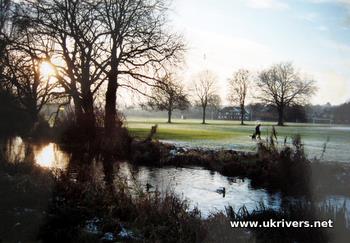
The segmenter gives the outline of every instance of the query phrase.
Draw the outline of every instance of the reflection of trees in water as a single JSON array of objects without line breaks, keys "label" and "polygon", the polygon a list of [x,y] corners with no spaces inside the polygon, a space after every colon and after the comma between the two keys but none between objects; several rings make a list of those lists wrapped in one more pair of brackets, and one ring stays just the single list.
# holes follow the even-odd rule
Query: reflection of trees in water
[{"label": "reflection of trees in water", "polygon": [[128,164],[129,166],[128,165],[131,174],[135,177],[136,176],[140,173],[140,167],[138,165],[132,164]]},{"label": "reflection of trees in water", "polygon": [[24,142],[24,160],[25,162],[29,162],[33,163],[35,162],[34,155],[34,150],[32,145],[26,142]]},{"label": "reflection of trees in water", "polygon": [[115,175],[115,171],[118,166],[114,166],[116,163],[116,161],[112,154],[107,153],[101,154],[97,154],[93,152],[73,151],[71,154],[71,158],[68,164],[67,169],[67,173],[80,182],[104,181],[107,186],[112,186],[114,181]]},{"label": "reflection of trees in water", "polygon": [[[103,168],[104,180],[107,186],[115,186],[114,182],[117,180],[117,184],[122,187],[128,186],[137,187],[138,185],[138,181],[140,169],[137,165],[132,164],[125,162],[120,162],[116,157],[109,153],[105,153],[101,155],[99,161],[102,162]],[[128,181],[130,184],[132,185],[128,185]]]},{"label": "reflection of trees in water", "polygon": [[115,177],[118,186],[122,188],[126,188],[131,191],[135,193],[139,193],[144,190],[143,189],[142,185],[140,182],[140,178],[142,169],[137,165],[126,162],[119,162],[121,163],[117,163],[117,164],[114,177]]},{"label": "reflection of trees in water", "polygon": [[93,163],[96,161],[93,153],[79,151],[75,151],[71,153],[71,158],[68,164],[67,169],[67,173],[72,177],[78,181],[81,182],[89,182],[95,180],[96,170],[96,163]]},{"label": "reflection of trees in water", "polygon": [[107,186],[111,186],[113,185],[114,175],[114,161],[113,156],[109,153],[108,153],[103,156],[102,161],[103,165],[104,179]]},{"label": "reflection of trees in water", "polygon": [[2,138],[0,142],[0,158],[5,160],[9,162],[29,162],[34,163],[35,161],[34,156],[35,158],[35,153],[33,145],[27,141],[23,140],[19,137],[10,137],[6,138]]}]

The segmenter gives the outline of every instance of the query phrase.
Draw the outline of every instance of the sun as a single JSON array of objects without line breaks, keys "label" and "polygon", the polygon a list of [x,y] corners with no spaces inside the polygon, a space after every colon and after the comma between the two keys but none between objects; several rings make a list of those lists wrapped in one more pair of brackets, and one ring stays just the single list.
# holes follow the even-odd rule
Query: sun
[{"label": "sun", "polygon": [[41,63],[39,67],[40,75],[45,78],[50,78],[48,77],[54,76],[55,72],[53,66],[48,62],[45,61]]}]

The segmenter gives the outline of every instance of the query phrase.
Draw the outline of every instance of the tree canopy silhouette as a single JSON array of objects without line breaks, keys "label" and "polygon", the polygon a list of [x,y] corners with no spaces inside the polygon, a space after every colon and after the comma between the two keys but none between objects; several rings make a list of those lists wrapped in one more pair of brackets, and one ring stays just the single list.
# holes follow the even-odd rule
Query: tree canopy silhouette
[{"label": "tree canopy silhouette", "polygon": [[229,80],[229,97],[228,97],[231,102],[235,104],[238,104],[240,108],[241,121],[241,125],[245,124],[244,123],[245,108],[246,98],[248,93],[248,89],[250,85],[251,80],[251,76],[250,71],[245,69],[241,69],[234,73],[232,78],[230,79]]},{"label": "tree canopy silhouette", "polygon": [[209,105],[217,101],[217,94],[216,85],[217,79],[216,75],[212,72],[208,70],[206,70],[197,74],[194,81],[194,93],[195,99],[199,106],[201,106],[202,110],[202,124],[205,124],[206,116],[206,110],[208,106]]},{"label": "tree canopy silhouette", "polygon": [[258,99],[265,103],[273,105],[276,109],[278,113],[278,125],[284,125],[284,116],[285,108],[291,105],[295,105],[307,103],[311,96],[315,93],[316,89],[315,82],[312,80],[303,79],[299,73],[295,69],[292,63],[288,62],[283,62],[278,64],[274,65],[268,69],[261,72],[259,76],[257,84],[258,88]]},{"label": "tree canopy silhouette", "polygon": [[84,134],[89,134],[93,137],[96,124],[95,109],[95,99],[105,89],[105,114],[104,123],[106,136],[112,134],[116,126],[117,92],[119,87],[127,88],[145,95],[145,86],[158,87],[162,84],[162,80],[155,77],[165,73],[167,67],[181,61],[184,45],[181,36],[169,31],[167,27],[168,1],[164,0],[108,0],[104,1],[84,0],[41,0],[39,1],[29,1],[16,5],[17,12],[16,21],[19,25],[24,26],[27,33],[31,40],[31,44],[23,42],[19,43],[24,51],[31,52],[36,59],[44,59],[54,67],[55,79],[64,92],[72,98],[75,110],[76,120]]},{"label": "tree canopy silhouette", "polygon": [[185,93],[183,85],[179,81],[175,79],[173,74],[166,74],[162,79],[163,82],[157,87],[152,88],[151,96],[147,104],[149,106],[153,109],[163,110],[167,111],[168,115],[168,123],[171,123],[171,119],[173,110],[177,109],[184,110],[188,108],[190,104],[186,93]]}]

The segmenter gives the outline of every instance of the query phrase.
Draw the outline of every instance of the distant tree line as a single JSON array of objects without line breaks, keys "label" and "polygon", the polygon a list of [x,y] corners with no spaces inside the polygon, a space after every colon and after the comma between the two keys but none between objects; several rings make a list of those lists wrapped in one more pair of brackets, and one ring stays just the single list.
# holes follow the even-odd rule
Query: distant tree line
[{"label": "distant tree line", "polygon": [[333,111],[334,121],[337,123],[341,123],[350,124],[350,102],[346,102],[346,103],[336,106],[332,109]]},{"label": "distant tree line", "polygon": [[329,103],[322,105],[306,106],[305,108],[307,113],[309,114],[310,120],[312,120],[312,118],[319,119],[328,119],[324,122],[330,121],[329,122],[340,124],[350,124],[350,102],[348,101],[344,103],[339,105],[332,105]]},{"label": "distant tree line", "polygon": [[[278,125],[284,125],[284,121],[296,120],[305,121],[301,107],[308,104],[310,98],[317,90],[314,81],[302,76],[295,68],[291,62],[282,62],[281,63],[273,65],[267,69],[262,71],[255,75],[250,71],[246,69],[240,69],[233,73],[232,77],[228,79],[228,99],[233,106],[238,106],[240,110],[240,117],[241,125],[244,125],[244,120],[246,116],[246,105],[249,94],[253,100],[260,102],[266,106],[263,110],[256,110],[257,113],[264,113],[267,107],[273,108],[271,112],[270,119],[274,118],[278,121]],[[191,83],[191,88],[188,92],[193,94],[187,96],[192,98],[192,103],[202,109],[202,123],[205,124],[207,107],[209,106],[220,107],[221,100],[218,94],[218,81],[216,75],[212,72],[208,70],[204,70],[196,75]],[[161,96],[155,99],[161,100]],[[184,93],[183,88],[180,92]],[[162,107],[156,106],[156,109]],[[182,106],[182,110],[186,108]],[[292,118],[290,114],[294,114]]]},{"label": "distant tree line", "polygon": [[[247,110],[249,110],[250,114],[250,119],[256,121],[256,120],[267,121],[274,121],[278,120],[278,114],[275,107],[271,105],[262,103],[252,103],[247,106]],[[301,105],[294,105],[292,106],[286,107],[285,111],[284,112],[284,121],[287,122],[308,122],[308,118],[307,111],[306,107]]]},{"label": "distant tree line", "polygon": [[[334,106],[330,105],[295,105],[287,107],[284,114],[284,121],[287,122],[310,123],[314,122],[314,117],[316,123],[323,123],[330,124],[328,123],[343,124],[350,124],[350,101],[343,104]],[[261,120],[260,121],[278,121],[278,115],[274,106],[259,102],[247,104],[245,108],[246,114],[244,121],[254,120],[253,121]],[[197,106],[196,104],[190,104],[186,110],[175,110],[171,113],[177,118],[192,119],[202,119],[202,108]],[[131,116],[154,117],[163,118],[167,116],[161,112],[156,111],[145,111],[141,110],[136,107],[129,107],[122,111]],[[218,117],[220,111],[227,106],[220,105],[218,106],[209,106],[206,115],[206,119],[224,119]]]}]

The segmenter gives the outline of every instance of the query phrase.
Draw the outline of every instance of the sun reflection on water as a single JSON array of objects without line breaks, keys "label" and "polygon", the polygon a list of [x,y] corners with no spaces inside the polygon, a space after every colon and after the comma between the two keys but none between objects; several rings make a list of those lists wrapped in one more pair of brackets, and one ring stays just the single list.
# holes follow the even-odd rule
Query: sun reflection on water
[{"label": "sun reflection on water", "polygon": [[41,150],[36,154],[35,159],[36,163],[40,165],[41,166],[50,168],[54,166],[55,158],[54,149],[54,145],[53,143],[49,143],[49,144],[41,148]]},{"label": "sun reflection on water", "polygon": [[67,165],[67,156],[57,149],[55,144],[54,143],[50,143],[45,146],[39,148],[35,154],[35,162],[41,166],[44,167],[48,168],[52,168],[65,169]]}]

